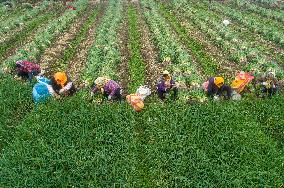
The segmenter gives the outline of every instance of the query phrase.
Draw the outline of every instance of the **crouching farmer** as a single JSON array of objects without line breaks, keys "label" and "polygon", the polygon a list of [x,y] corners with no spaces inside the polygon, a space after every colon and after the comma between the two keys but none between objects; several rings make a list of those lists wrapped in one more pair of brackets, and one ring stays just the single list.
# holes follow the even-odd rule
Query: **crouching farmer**
[{"label": "crouching farmer", "polygon": [[172,97],[175,101],[177,99],[178,91],[178,89],[175,82],[172,77],[169,73],[168,71],[164,71],[157,86],[157,92],[158,96],[161,100],[165,100],[167,95],[171,93],[172,93]]},{"label": "crouching farmer", "polygon": [[260,82],[261,87],[260,87],[262,94],[263,97],[266,96],[270,97],[276,93],[277,89],[277,83],[278,81],[276,77],[274,72],[267,72],[266,74],[261,77],[258,81]]},{"label": "crouching farmer", "polygon": [[94,84],[95,84],[93,88],[92,89],[92,93],[94,94],[98,92],[101,92],[99,93],[103,94],[104,98],[106,98],[109,100],[116,100],[120,101],[122,100],[121,89],[120,85],[116,82],[113,80],[109,79],[105,77],[99,77],[95,80]]},{"label": "crouching farmer", "polygon": [[74,87],[73,83],[67,75],[66,73],[62,72],[57,72],[51,79],[51,84],[53,89],[57,94],[65,96],[72,96],[76,91],[75,87]]},{"label": "crouching farmer", "polygon": [[232,95],[232,90],[230,86],[224,84],[224,78],[222,77],[211,77],[208,81],[203,84],[204,89],[207,93],[208,96],[212,98],[220,97],[224,95],[224,91],[226,93],[225,97],[226,99],[230,99]]},{"label": "crouching farmer", "polygon": [[32,62],[20,60],[16,62],[17,76],[18,76],[24,79],[28,79],[31,83],[33,77],[39,74],[40,74],[41,70],[39,65]]}]

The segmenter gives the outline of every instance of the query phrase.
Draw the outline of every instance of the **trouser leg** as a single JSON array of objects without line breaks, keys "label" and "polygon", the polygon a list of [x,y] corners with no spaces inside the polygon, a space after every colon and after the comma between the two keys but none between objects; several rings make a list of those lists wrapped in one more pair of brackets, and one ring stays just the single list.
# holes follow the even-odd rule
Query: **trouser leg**
[{"label": "trouser leg", "polygon": [[157,91],[158,97],[162,100],[166,99],[165,98],[165,92],[159,91],[160,90]]}]

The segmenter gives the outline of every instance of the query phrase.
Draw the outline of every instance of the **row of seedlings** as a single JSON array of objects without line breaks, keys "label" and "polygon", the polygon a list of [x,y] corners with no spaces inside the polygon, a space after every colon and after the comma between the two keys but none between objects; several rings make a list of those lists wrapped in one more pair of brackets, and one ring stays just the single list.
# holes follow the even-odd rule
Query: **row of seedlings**
[{"label": "row of seedlings", "polygon": [[[143,9],[144,16],[146,21],[149,26],[153,39],[155,43],[159,49],[159,57],[160,61],[170,59],[172,63],[166,66],[167,69],[172,72],[176,80],[180,84],[180,88],[186,88],[190,87],[191,94],[203,100],[204,98],[203,92],[199,88],[200,84],[204,81],[203,77],[195,64],[193,64],[192,58],[181,43],[178,36],[173,32],[172,28],[169,24],[166,19],[162,17],[159,13],[159,9],[153,1],[144,0],[140,2]],[[181,99],[186,99],[186,95],[187,94],[183,93]]]},{"label": "row of seedlings", "polygon": [[[225,52],[229,54],[229,59],[230,59],[239,64],[243,65],[244,69],[242,70],[251,71],[255,71],[257,74],[272,68],[277,72],[280,77],[283,77],[283,72],[280,67],[277,63],[269,63],[269,58],[261,52],[258,48],[251,44],[251,42],[242,40],[240,34],[236,31],[230,28],[231,27],[226,27],[222,24],[222,20],[215,19],[214,15],[210,14],[206,11],[201,9],[196,9],[186,2],[182,0],[175,0],[172,4],[175,9],[179,11],[181,16],[186,18],[188,22],[192,23],[208,36],[216,45],[222,48]],[[183,26],[187,27],[186,22]]]},{"label": "row of seedlings", "polygon": [[78,9],[74,10],[70,10],[66,11],[63,15],[56,19],[45,27],[43,30],[38,31],[38,32],[35,36],[33,41],[27,44],[21,49],[18,50],[15,55],[11,56],[4,61],[1,65],[2,71],[6,72],[10,72],[14,67],[17,60],[24,59],[34,61],[38,60],[40,56],[48,46],[52,44],[52,42],[59,33],[63,32],[78,15],[86,9],[88,5],[88,1],[86,0],[80,0],[76,2],[75,1],[74,5]]}]

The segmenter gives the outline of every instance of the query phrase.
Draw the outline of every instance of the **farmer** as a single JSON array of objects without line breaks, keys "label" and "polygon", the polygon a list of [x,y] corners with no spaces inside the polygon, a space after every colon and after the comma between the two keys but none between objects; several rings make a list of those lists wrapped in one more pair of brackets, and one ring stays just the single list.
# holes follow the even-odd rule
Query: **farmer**
[{"label": "farmer", "polygon": [[260,89],[263,94],[265,94],[270,97],[274,94],[276,93],[277,89],[277,83],[278,81],[276,77],[274,72],[268,72],[262,76],[258,79],[258,83],[259,82],[261,86]]},{"label": "farmer", "polygon": [[33,77],[37,75],[41,72],[40,66],[39,65],[32,62],[20,60],[16,62],[17,73],[17,77],[18,76],[22,78],[26,78],[31,82]]},{"label": "farmer", "polygon": [[94,84],[96,85],[92,88],[92,92],[93,94],[99,92],[105,97],[109,100],[117,100],[122,101],[121,88],[118,83],[113,80],[109,79],[106,77],[99,77],[95,80]]},{"label": "farmer", "polygon": [[162,100],[166,99],[166,95],[172,92],[174,101],[177,97],[178,93],[178,89],[176,84],[169,72],[166,69],[165,72],[164,70],[157,86],[157,91],[158,97]]},{"label": "farmer", "polygon": [[205,87],[204,88],[207,93],[209,97],[213,98],[215,95],[222,96],[225,91],[226,93],[226,98],[231,98],[232,92],[232,91],[231,87],[224,84],[224,78],[222,77],[211,77],[205,84],[204,82]]},{"label": "farmer", "polygon": [[68,77],[66,73],[62,72],[56,72],[51,79],[51,84],[53,89],[56,93],[60,95],[69,96],[73,95],[76,91],[76,90],[72,82],[69,77]]}]

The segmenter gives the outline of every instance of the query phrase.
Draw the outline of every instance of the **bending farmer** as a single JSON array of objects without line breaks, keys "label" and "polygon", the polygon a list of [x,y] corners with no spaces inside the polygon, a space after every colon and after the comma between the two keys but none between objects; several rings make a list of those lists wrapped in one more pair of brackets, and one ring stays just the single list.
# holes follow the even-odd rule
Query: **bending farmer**
[{"label": "bending farmer", "polygon": [[99,77],[94,81],[95,85],[92,89],[93,94],[94,93],[101,92],[104,96],[105,97],[109,100],[113,100],[115,99],[121,101],[122,97],[121,92],[121,88],[118,83],[113,80],[109,79],[105,77]]},{"label": "bending farmer", "polygon": [[51,84],[54,91],[58,94],[66,96],[70,96],[74,94],[76,91],[76,90],[72,82],[69,77],[68,77],[66,73],[62,72],[57,72],[51,79]]},{"label": "bending farmer", "polygon": [[16,62],[17,74],[20,77],[27,79],[31,82],[33,77],[37,75],[41,72],[40,66],[37,64],[27,61],[26,61],[21,60]]},{"label": "bending farmer", "polygon": [[224,78],[222,77],[211,77],[207,82],[208,85],[206,90],[209,97],[213,98],[214,96],[215,95],[222,96],[225,91],[226,93],[226,95],[225,95],[227,99],[231,98],[232,94],[232,90],[230,86],[224,84]]},{"label": "bending farmer", "polygon": [[166,97],[166,95],[172,92],[174,101],[177,97],[178,93],[178,89],[175,82],[172,78],[172,77],[169,73],[169,72],[165,70],[162,74],[162,75],[157,86],[157,90],[158,96],[161,100],[164,100]]}]

